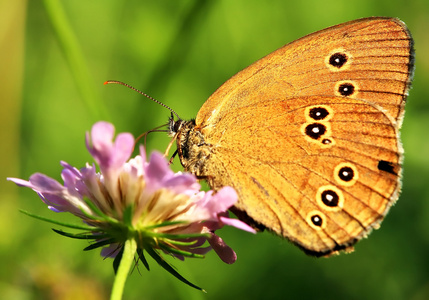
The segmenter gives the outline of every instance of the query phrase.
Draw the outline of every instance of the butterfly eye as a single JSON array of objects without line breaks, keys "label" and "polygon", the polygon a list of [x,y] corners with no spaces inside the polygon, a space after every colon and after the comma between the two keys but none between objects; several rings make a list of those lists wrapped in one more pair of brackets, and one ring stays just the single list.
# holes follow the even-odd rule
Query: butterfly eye
[{"label": "butterfly eye", "polygon": [[348,58],[346,54],[344,53],[335,53],[331,55],[329,59],[329,64],[334,67],[339,68],[341,68],[348,60]]}]

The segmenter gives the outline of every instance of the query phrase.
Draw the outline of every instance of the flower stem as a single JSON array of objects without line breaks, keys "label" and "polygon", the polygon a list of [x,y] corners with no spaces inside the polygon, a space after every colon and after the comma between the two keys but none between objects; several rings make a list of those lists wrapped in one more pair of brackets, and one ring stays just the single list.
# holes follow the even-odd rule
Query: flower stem
[{"label": "flower stem", "polygon": [[136,253],[137,245],[136,241],[132,237],[125,242],[123,253],[115,278],[113,285],[110,300],[118,300],[122,299],[122,297],[126,280],[131,266],[134,261],[135,253]]},{"label": "flower stem", "polygon": [[44,3],[46,11],[64,55],[68,64],[76,85],[84,101],[93,118],[98,119],[108,119],[108,113],[100,99],[100,98],[92,82],[93,79],[91,75],[78,40],[68,19],[65,11],[60,1],[54,0],[44,0]]}]

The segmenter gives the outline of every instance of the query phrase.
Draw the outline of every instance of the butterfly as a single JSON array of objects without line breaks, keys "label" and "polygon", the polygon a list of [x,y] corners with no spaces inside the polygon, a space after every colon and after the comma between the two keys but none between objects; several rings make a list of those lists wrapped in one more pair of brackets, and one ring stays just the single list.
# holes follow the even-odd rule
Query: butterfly
[{"label": "butterfly", "polygon": [[238,194],[238,201],[232,210],[240,219],[260,229],[267,229],[290,240],[309,254],[317,256],[328,256],[341,250],[351,250],[354,244],[379,225],[390,208],[398,198],[401,186],[401,166],[403,153],[399,133],[403,118],[405,102],[413,75],[414,63],[413,39],[405,24],[396,18],[372,17],[348,22],[313,33],[288,44],[259,60],[235,75],[218,88],[201,107],[195,120],[187,121],[170,119],[170,133],[176,137],[178,155],[185,170],[204,180],[215,190],[225,186],[232,186]]}]

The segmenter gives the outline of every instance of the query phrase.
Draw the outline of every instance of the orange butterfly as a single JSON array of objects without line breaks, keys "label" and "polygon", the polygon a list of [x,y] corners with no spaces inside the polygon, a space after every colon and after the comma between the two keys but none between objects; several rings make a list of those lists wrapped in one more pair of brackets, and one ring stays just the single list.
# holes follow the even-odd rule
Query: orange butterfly
[{"label": "orange butterfly", "polygon": [[402,148],[399,136],[405,103],[413,72],[414,55],[412,38],[404,23],[397,19],[374,17],[347,22],[309,35],[284,46],[241,71],[226,82],[203,104],[194,121],[171,120],[170,131],[177,139],[177,151],[185,170],[207,180],[214,190],[226,185],[234,187],[240,197],[234,211],[239,218],[259,228],[265,228],[292,241],[309,254],[320,256],[328,255],[343,249],[351,249],[352,245],[377,227],[399,195],[401,183]]}]

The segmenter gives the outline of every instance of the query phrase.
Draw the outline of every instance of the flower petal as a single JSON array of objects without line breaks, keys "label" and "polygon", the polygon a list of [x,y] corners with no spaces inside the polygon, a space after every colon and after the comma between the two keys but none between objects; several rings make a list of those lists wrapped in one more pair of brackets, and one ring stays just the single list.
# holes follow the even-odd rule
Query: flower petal
[{"label": "flower petal", "polygon": [[31,188],[33,189],[33,185],[28,181],[22,179],[11,177],[7,177],[8,182],[9,181],[11,181],[13,182],[19,186]]},{"label": "flower petal", "polygon": [[169,179],[174,176],[174,172],[169,168],[168,163],[165,158],[162,154],[157,152],[153,152],[148,163],[145,168],[145,173],[147,177],[146,179],[148,183],[148,187],[155,189],[158,189],[162,187],[164,181]]},{"label": "flower petal", "polygon": [[207,192],[205,196],[201,200],[196,203],[201,208],[207,210],[210,215],[212,219],[217,219],[217,214],[227,211],[230,207],[234,205],[238,199],[238,197],[235,191],[232,187],[227,186],[222,188],[215,194],[211,191]]},{"label": "flower petal", "polygon": [[29,179],[29,181],[33,187],[32,186],[33,190],[36,190],[40,192],[49,192],[53,193],[58,192],[62,192],[65,188],[57,181],[51,178],[50,177],[40,173],[36,173],[32,175],[31,175]]},{"label": "flower petal", "polygon": [[219,218],[221,222],[225,225],[227,225],[235,227],[242,230],[247,231],[251,233],[256,233],[256,230],[247,224],[241,221],[241,220],[229,218],[221,216]]},{"label": "flower petal", "polygon": [[211,237],[208,240],[214,251],[215,251],[224,263],[230,264],[234,263],[236,261],[237,257],[236,253],[228,246],[226,244],[220,237],[213,233],[211,233]]},{"label": "flower petal", "polygon": [[[120,197],[118,189],[118,178],[124,163],[129,159],[134,148],[134,137],[129,133],[122,133],[117,136],[115,142],[113,142],[114,128],[112,124],[105,122],[98,122],[91,128],[91,136],[86,135],[86,142],[88,150],[99,165],[105,181],[105,186],[113,199],[117,199]],[[114,206],[118,203],[114,202]]]},{"label": "flower petal", "polygon": [[134,145],[135,141],[133,135],[129,133],[120,133],[122,134],[118,134],[114,143],[114,151],[112,159],[114,167],[121,167],[130,157],[134,149]]},{"label": "flower petal", "polygon": [[91,130],[91,135],[87,134],[86,138],[86,142],[88,150],[99,165],[102,172],[110,169],[119,169],[130,157],[134,148],[134,137],[129,133],[122,133],[117,136],[115,142],[113,142],[114,132],[114,126],[110,123],[101,121],[94,124]]},{"label": "flower petal", "polygon": [[191,174],[187,173],[180,174],[176,173],[175,176],[166,179],[163,183],[163,187],[167,188],[178,194],[185,194],[191,196],[195,194],[196,193],[198,193],[201,187],[199,183],[197,181],[195,176]]},{"label": "flower petal", "polygon": [[[90,196],[90,192],[88,191],[88,187],[86,186],[84,181],[85,179],[81,171],[65,162],[61,160],[61,164],[64,168],[61,174],[64,182],[64,185],[67,189],[70,194],[81,198]],[[89,168],[95,168],[89,166],[81,170],[85,170]]]},{"label": "flower petal", "polygon": [[104,257],[107,257],[112,258],[116,257],[122,248],[122,247],[123,246],[118,243],[113,243],[108,246],[101,249],[100,255]]}]

